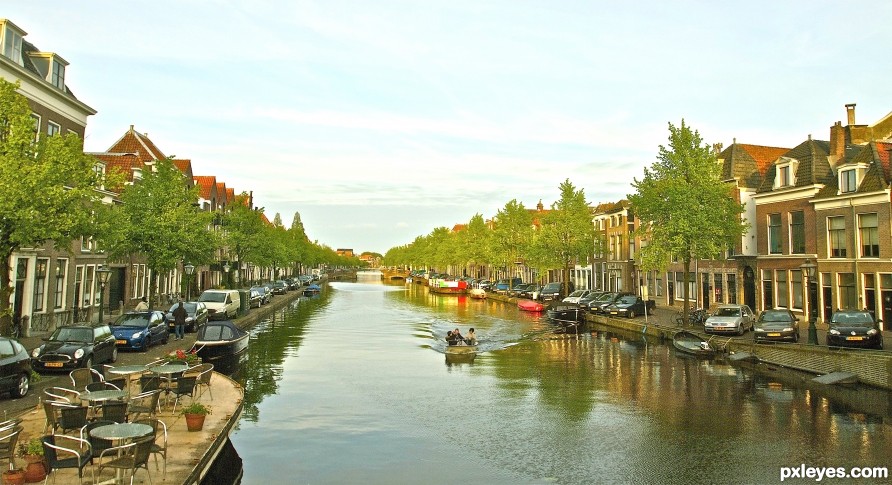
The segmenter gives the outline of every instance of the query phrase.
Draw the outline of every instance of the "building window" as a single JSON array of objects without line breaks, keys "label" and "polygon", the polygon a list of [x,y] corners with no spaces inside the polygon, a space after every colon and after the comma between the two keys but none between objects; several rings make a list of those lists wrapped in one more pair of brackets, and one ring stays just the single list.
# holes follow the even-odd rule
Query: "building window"
[{"label": "building window", "polygon": [[855,192],[857,189],[857,174],[856,169],[841,170],[839,174],[840,184],[840,191],[843,193]]},{"label": "building window", "polygon": [[65,67],[62,63],[55,59],[52,63],[52,77],[51,81],[53,85],[60,89],[64,89],[65,75]]},{"label": "building window", "polygon": [[34,312],[42,312],[45,310],[46,298],[46,288],[47,278],[46,278],[49,261],[48,259],[38,259],[35,268],[34,306]]},{"label": "building window", "polygon": [[841,216],[828,218],[828,226],[830,249],[830,258],[846,258],[845,235],[845,219]]},{"label": "building window", "polygon": [[869,214],[859,214],[859,232],[861,248],[861,257],[879,257],[878,224],[877,213],[871,213]]},{"label": "building window", "polygon": [[796,211],[790,213],[790,250],[791,254],[804,254],[805,250],[804,211]]},{"label": "building window", "polygon": [[788,165],[778,167],[778,187],[786,187],[792,185],[791,171],[791,167]]},{"label": "building window", "polygon": [[58,134],[62,131],[60,125],[51,121],[48,121],[47,126],[47,135],[49,136],[53,136]]},{"label": "building window", "polygon": [[713,284],[714,292],[714,298],[716,303],[724,303],[723,286],[723,275],[720,273],[714,273],[714,286]]},{"label": "building window", "polygon": [[41,118],[39,115],[32,113],[31,116],[33,124],[33,139],[35,143],[39,141],[40,128],[41,122]]},{"label": "building window", "polygon": [[768,234],[769,254],[780,254],[782,246],[781,243],[781,218],[780,214],[770,214],[768,217]]},{"label": "building window", "polygon": [[840,309],[856,309],[858,308],[855,284],[855,277],[854,273],[839,273],[838,278]]},{"label": "building window", "polygon": [[776,307],[781,308],[788,308],[789,302],[788,295],[787,274],[787,270],[776,270],[776,286],[777,296]]},{"label": "building window", "polygon": [[64,304],[64,298],[67,264],[67,259],[57,259],[55,269],[54,308],[57,309],[61,309]]},{"label": "building window", "polygon": [[22,47],[22,35],[7,25],[4,37],[4,55],[19,65],[23,65],[22,54],[21,55]]},{"label": "building window", "polygon": [[736,275],[730,272],[727,276],[727,299],[729,304],[737,304],[736,291]]},{"label": "building window", "polygon": [[803,309],[803,287],[802,270],[791,270],[790,272],[792,304],[792,309]]},{"label": "building window", "polygon": [[773,292],[773,287],[772,270],[762,270],[763,301],[763,309],[770,309],[774,307]]}]

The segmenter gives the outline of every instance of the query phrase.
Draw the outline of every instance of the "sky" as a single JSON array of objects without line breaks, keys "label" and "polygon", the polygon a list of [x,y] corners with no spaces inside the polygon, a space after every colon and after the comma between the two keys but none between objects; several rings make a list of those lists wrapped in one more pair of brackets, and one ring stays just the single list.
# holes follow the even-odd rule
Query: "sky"
[{"label": "sky", "polygon": [[87,121],[85,151],[105,151],[132,126],[149,136],[165,154],[192,160],[194,175],[213,175],[238,192],[250,191],[271,220],[278,212],[287,226],[298,212],[311,239],[331,247],[383,253],[435,229],[468,222],[477,213],[489,219],[513,199],[533,209],[540,200],[548,208],[559,196],[559,185],[568,178],[594,204],[624,199],[668,139],[668,123],[686,122],[709,143],[743,143],[793,148],[809,137],[827,140],[832,123],[846,120],[844,104],[857,102],[856,123],[873,124],[892,112],[889,84],[892,74],[892,2],[882,1],[562,1],[486,0],[412,1],[160,0],[22,1],[0,0],[0,14],[28,32],[26,39],[43,51],[55,52],[69,62],[65,80],[76,97],[99,112]]}]

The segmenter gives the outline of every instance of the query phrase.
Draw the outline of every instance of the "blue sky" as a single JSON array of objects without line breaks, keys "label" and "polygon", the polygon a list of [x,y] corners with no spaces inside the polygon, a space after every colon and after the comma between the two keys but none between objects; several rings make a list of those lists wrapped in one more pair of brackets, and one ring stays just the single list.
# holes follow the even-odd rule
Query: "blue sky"
[{"label": "blue sky", "polygon": [[271,219],[278,212],[287,225],[298,211],[311,238],[335,248],[383,252],[439,227],[467,222],[476,212],[489,218],[513,198],[533,208],[540,199],[548,207],[559,195],[558,185],[568,177],[593,203],[622,199],[668,138],[667,123],[684,119],[710,143],[745,143],[793,147],[809,136],[827,140],[831,123],[845,119],[844,103],[857,103],[857,123],[872,124],[892,111],[889,95],[892,3],[883,1],[608,2],[594,1],[294,1],[158,0],[151,2],[95,0],[84,2],[30,0],[3,3],[2,15],[27,31],[29,41],[68,60],[67,84],[79,98],[99,112],[88,121],[86,151],[104,151],[133,124],[167,153],[192,160],[195,175],[215,175],[239,192],[250,190]]}]

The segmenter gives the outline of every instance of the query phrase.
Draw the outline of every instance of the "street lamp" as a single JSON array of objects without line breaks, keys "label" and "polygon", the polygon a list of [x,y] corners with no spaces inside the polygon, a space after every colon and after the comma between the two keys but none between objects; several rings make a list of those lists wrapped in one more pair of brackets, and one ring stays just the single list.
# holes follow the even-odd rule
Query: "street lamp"
[{"label": "street lamp", "polygon": [[231,267],[228,261],[223,262],[224,279],[226,283],[226,285],[227,289],[229,286],[229,282],[228,275],[231,268]]},{"label": "street lamp", "polygon": [[187,290],[186,295],[187,293],[186,301],[190,301],[191,297],[191,279],[193,274],[195,270],[195,266],[190,263],[184,264],[184,270],[187,276]]},{"label": "street lamp", "polygon": [[809,310],[808,317],[809,326],[808,327],[808,343],[811,345],[817,345],[818,341],[816,323],[817,313],[814,304],[812,290],[812,283],[815,279],[817,266],[809,257],[804,263],[799,266],[806,278],[806,284]]},{"label": "street lamp", "polygon": [[109,280],[112,271],[103,265],[96,269],[96,273],[98,281],[100,285],[100,298],[99,302],[100,306],[99,311],[99,323],[102,323],[103,319],[104,296],[105,288]]}]

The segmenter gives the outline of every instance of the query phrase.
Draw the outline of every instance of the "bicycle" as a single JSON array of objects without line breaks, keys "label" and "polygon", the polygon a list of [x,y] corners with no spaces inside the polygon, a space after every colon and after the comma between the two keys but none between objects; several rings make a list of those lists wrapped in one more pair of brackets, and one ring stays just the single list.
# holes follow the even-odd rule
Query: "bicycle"
[{"label": "bicycle", "polygon": [[708,315],[703,308],[692,309],[689,315],[686,321],[681,310],[675,314],[675,323],[680,326],[690,325],[694,326],[703,325]]}]

